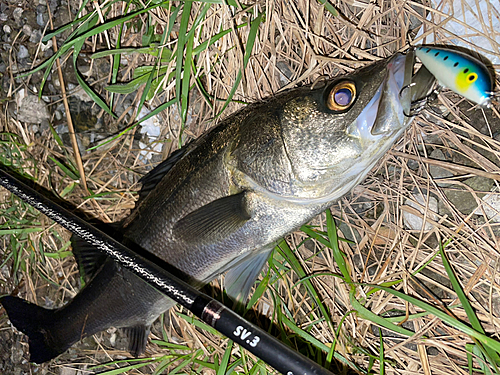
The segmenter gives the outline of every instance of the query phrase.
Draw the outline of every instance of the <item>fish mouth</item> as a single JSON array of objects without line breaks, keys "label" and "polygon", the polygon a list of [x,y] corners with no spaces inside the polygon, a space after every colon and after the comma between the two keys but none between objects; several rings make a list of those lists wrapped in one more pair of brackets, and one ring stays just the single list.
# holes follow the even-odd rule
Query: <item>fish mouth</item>
[{"label": "fish mouth", "polygon": [[402,89],[410,86],[412,80],[414,61],[414,53],[411,51],[405,54],[398,53],[389,60],[386,65],[386,72],[385,78],[373,97],[360,114],[351,126],[352,131],[351,134],[355,133],[362,139],[368,139],[375,141],[384,136],[391,136],[395,133],[407,127],[410,122],[405,114],[409,112],[411,104],[411,91]]}]

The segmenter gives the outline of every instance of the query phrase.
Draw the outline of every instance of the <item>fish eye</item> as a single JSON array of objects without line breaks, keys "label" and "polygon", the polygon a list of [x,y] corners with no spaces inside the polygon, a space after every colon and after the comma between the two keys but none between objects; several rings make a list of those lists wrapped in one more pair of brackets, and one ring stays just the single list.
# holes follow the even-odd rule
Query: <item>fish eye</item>
[{"label": "fish eye", "polygon": [[348,81],[344,81],[337,84],[333,87],[328,95],[327,101],[327,105],[330,110],[337,111],[342,111],[348,109],[354,102],[356,98],[356,88],[353,82]]},{"label": "fish eye", "polygon": [[467,77],[467,79],[466,77],[468,83],[472,83],[476,81],[478,77],[479,76],[475,73],[470,73]]}]

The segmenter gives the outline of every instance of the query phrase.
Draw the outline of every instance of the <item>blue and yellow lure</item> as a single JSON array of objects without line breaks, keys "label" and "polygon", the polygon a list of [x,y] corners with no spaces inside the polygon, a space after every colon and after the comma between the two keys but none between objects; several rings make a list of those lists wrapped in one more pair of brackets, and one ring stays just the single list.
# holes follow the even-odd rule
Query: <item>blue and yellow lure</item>
[{"label": "blue and yellow lure", "polygon": [[441,85],[448,88],[483,107],[490,107],[493,95],[494,83],[494,79],[485,64],[472,56],[457,50],[440,47],[421,46],[416,48],[415,54],[420,59],[422,63],[436,78]]}]

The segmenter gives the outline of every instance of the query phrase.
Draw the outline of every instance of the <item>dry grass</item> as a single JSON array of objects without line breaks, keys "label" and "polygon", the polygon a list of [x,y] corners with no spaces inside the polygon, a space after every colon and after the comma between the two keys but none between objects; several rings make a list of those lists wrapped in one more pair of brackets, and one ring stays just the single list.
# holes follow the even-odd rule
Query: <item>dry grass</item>
[{"label": "dry grass", "polygon": [[[432,110],[425,110],[362,185],[332,207],[333,215],[339,219],[341,236],[352,239],[354,244],[340,243],[349,263],[353,280],[359,284],[355,295],[371,311],[381,315],[396,311],[409,317],[403,326],[417,333],[408,338],[382,330],[386,372],[392,374],[467,374],[467,344],[473,342],[470,338],[431,315],[418,315],[422,310],[385,292],[366,295],[370,288],[365,285],[402,280],[395,288],[440,308],[459,303],[438,255],[439,243],[450,240],[445,251],[486,332],[497,339],[500,326],[498,258],[500,249],[498,225],[477,215],[461,212],[445,194],[446,189],[465,189],[481,204],[481,194],[462,182],[475,174],[493,178],[497,189],[500,154],[500,142],[492,137],[500,132],[500,119],[496,107],[484,114],[479,110],[469,110],[459,97],[447,92],[439,96],[439,111],[449,113],[446,118]],[[195,38],[194,47],[219,31],[242,23],[252,14],[265,13],[248,66],[234,99],[252,102],[301,83],[314,81],[318,76],[344,74],[366,63],[406,50],[409,44],[426,42],[424,37],[434,36],[440,44],[463,38],[444,31],[442,27],[454,19],[446,2],[437,10],[415,1],[332,1],[341,15],[336,18],[315,1],[295,0],[257,2],[245,11],[213,4]],[[89,187],[94,193],[110,193],[113,199],[85,200],[83,190],[77,186],[66,198],[90,214],[106,221],[115,221],[124,217],[133,206],[137,180],[147,169],[130,137],[126,136],[109,146],[82,156]],[[69,235],[57,229],[43,217],[37,217],[43,230],[17,240],[26,243],[19,257],[27,261],[17,275],[10,274],[11,262],[0,274],[0,291],[5,292],[17,291],[30,301],[47,304],[47,296],[57,306],[77,292],[77,272],[71,257],[41,260],[40,247],[57,251],[66,245]],[[379,329],[369,320],[350,313],[349,286],[332,276],[319,276],[311,279],[315,289],[331,312],[335,330],[344,318],[336,350],[365,370],[371,359],[357,348],[362,348],[377,357],[380,349]],[[229,33],[197,57],[197,68],[207,91],[216,98],[228,98],[242,63],[249,26]],[[60,193],[73,182],[54,167],[48,156],[64,159],[64,152],[48,134],[41,138],[32,136],[25,125],[8,118],[8,112],[4,112],[3,131],[19,134],[29,147],[22,154],[28,165],[37,165],[37,182]],[[197,90],[191,90],[189,111],[190,120],[181,134],[177,107],[171,107],[162,113],[163,158],[179,144],[199,136],[219,120],[211,121],[221,110],[224,101],[206,101]],[[289,271],[272,288],[291,312],[299,327],[305,327],[314,322],[310,333],[323,343],[333,343],[335,334],[312,306],[311,296],[302,288],[290,288],[297,280],[297,275]],[[226,340],[199,330],[171,313],[174,324],[164,329],[174,340],[222,357]],[[319,244],[298,247],[297,255],[307,274],[338,272],[331,251],[325,248],[318,256]],[[430,177],[427,159],[434,148],[448,155],[447,162],[436,162],[454,173],[445,190]],[[124,352],[110,351],[99,344],[98,353],[80,348],[71,368],[79,368],[108,360]],[[417,192],[440,201],[439,214],[429,213],[427,204],[422,215],[406,202]],[[499,13],[489,6],[482,19],[482,29],[469,29],[466,34],[483,36],[491,42],[490,52],[500,51],[488,29],[489,21]],[[417,213],[433,226],[428,232],[404,229],[403,212]],[[176,96],[172,80],[159,86],[158,94],[148,104],[153,108]],[[132,55],[121,73],[123,80],[129,79],[136,65],[149,65],[154,58]],[[168,9],[158,8],[151,15],[159,29],[167,27]],[[105,48],[107,38],[114,41],[113,28],[107,37],[89,39],[89,49]],[[124,46],[139,46],[143,29],[124,38]],[[287,238],[293,249],[307,237],[301,231]],[[43,367],[51,373],[60,373],[61,360]],[[260,299],[259,306],[274,305],[269,291]],[[463,308],[452,308],[454,316],[468,322]],[[148,355],[160,354],[158,345],[150,345]],[[204,3],[193,3],[192,16],[196,15]],[[166,44],[176,43],[176,25]],[[224,115],[231,113],[242,105],[231,103]],[[3,236],[4,249],[9,249],[12,239]],[[416,37],[419,23],[423,23],[424,35]],[[129,373],[151,373],[150,369],[142,368]],[[371,371],[378,373],[380,364],[376,360]],[[119,2],[113,11],[120,14],[123,5]],[[12,203],[3,190],[2,202]],[[323,227],[325,218],[319,216],[316,223]],[[4,318],[1,329],[9,329]],[[8,255],[0,253],[0,263]],[[23,280],[18,287],[16,276]],[[428,262],[423,271],[415,272]],[[31,212],[25,207],[18,212]]]}]

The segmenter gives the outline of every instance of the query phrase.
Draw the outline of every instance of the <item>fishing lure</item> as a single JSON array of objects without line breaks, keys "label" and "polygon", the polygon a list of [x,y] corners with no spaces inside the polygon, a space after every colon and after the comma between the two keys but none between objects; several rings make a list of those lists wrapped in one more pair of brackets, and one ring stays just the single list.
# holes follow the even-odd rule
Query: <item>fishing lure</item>
[{"label": "fishing lure", "polygon": [[416,48],[415,54],[420,59],[422,63],[436,78],[441,85],[448,88],[483,107],[490,107],[493,95],[494,83],[494,78],[484,63],[470,55],[463,52],[448,48],[428,46],[421,46]]}]

